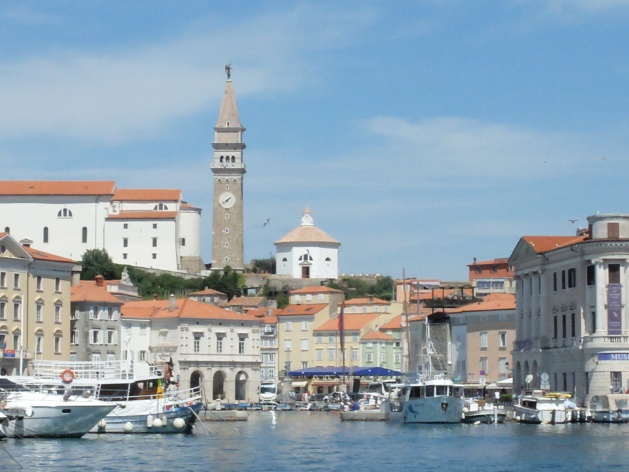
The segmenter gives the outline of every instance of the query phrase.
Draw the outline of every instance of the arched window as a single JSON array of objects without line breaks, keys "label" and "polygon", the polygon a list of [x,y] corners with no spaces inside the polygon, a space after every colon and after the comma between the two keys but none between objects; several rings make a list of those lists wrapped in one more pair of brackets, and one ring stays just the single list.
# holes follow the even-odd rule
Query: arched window
[{"label": "arched window", "polygon": [[88,236],[88,232],[87,227],[83,227],[82,230],[82,241],[83,243],[87,243]]},{"label": "arched window", "polygon": [[220,156],[220,163],[223,163],[224,159],[224,156]]},{"label": "arched window", "polygon": [[235,163],[235,156],[232,156],[231,158],[231,162],[234,163]]},{"label": "arched window", "polygon": [[43,241],[44,243],[48,243],[49,241],[49,231],[48,227],[44,227],[43,230]]},{"label": "arched window", "polygon": [[181,244],[179,245],[184,246],[186,245],[186,241],[185,238],[181,238],[180,241],[181,239]]},{"label": "arched window", "polygon": [[159,211],[167,211],[168,209],[168,208],[165,204],[161,203],[157,205],[155,205],[154,210]]},{"label": "arched window", "polygon": [[4,232],[9,233],[10,233],[10,227],[5,227]]},{"label": "arched window", "polygon": [[65,208],[62,208],[58,213],[58,217],[61,218],[72,218],[72,213],[69,209]]}]

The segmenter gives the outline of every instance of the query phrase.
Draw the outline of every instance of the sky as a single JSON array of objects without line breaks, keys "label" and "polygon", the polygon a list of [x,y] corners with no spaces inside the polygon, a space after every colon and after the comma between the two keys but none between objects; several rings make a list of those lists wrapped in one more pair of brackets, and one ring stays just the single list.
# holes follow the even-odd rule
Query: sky
[{"label": "sky", "polygon": [[226,2],[222,1],[6,1],[0,2],[0,163],[2,180],[115,180],[119,188],[181,188],[185,200],[202,209],[202,257],[211,260],[213,130],[225,84],[225,64],[230,64],[245,140],[245,261],[275,254],[274,242],[299,225],[306,206],[311,210],[315,225],[340,242],[339,269],[342,274],[377,274],[458,281],[468,279],[468,263],[510,256],[520,237],[527,235],[572,235],[595,213],[629,213],[627,193],[629,170],[629,0],[350,0]]}]

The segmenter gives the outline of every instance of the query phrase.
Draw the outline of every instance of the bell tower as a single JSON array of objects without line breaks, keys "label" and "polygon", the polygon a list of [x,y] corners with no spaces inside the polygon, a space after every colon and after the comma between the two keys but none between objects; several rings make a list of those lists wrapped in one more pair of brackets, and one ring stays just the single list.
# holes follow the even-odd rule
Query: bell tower
[{"label": "bell tower", "polygon": [[215,129],[215,139],[212,145],[214,150],[211,168],[213,175],[214,196],[213,201],[212,254],[212,270],[220,270],[227,266],[239,271],[244,271],[243,199],[243,179],[246,169],[243,160],[243,152],[246,146],[242,139],[245,129],[240,122],[231,76],[232,67],[226,64],[225,69],[227,79]]}]

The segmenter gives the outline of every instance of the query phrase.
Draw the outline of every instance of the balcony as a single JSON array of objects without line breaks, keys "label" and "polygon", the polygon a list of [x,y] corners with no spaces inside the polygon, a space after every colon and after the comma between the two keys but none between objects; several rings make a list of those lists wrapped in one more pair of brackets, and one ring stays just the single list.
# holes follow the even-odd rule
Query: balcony
[{"label": "balcony", "polygon": [[616,336],[602,335],[591,335],[582,337],[582,345],[583,349],[594,349],[598,350],[605,349],[618,349],[622,348],[625,349],[629,347],[629,336],[625,335]]}]

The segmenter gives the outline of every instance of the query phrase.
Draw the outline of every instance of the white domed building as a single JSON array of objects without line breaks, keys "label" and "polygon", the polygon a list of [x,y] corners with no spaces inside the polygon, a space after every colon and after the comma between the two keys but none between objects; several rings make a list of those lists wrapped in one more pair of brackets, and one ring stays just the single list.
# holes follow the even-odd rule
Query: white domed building
[{"label": "white domed building", "polygon": [[310,209],[306,207],[300,225],[275,242],[276,250],[276,274],[297,278],[338,279],[338,260],[340,242],[336,240],[320,229],[315,226]]}]

